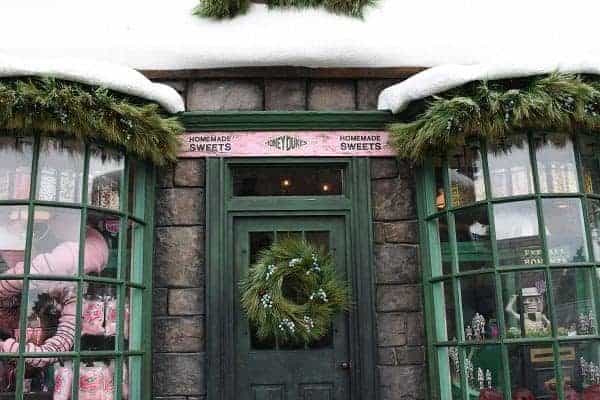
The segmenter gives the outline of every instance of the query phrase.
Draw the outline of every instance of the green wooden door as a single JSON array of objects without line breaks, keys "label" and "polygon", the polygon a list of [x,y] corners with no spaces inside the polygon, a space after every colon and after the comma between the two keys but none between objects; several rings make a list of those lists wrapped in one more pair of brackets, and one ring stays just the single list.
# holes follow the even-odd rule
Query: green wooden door
[{"label": "green wooden door", "polygon": [[307,346],[292,346],[278,343],[274,340],[258,340],[240,307],[240,295],[236,283],[245,276],[250,265],[255,261],[259,252],[274,241],[286,236],[303,237],[314,244],[327,248],[333,255],[340,278],[346,279],[347,275],[346,264],[348,259],[344,216],[303,217],[246,217],[234,219],[234,276],[235,294],[234,315],[236,396],[236,400],[349,400],[349,384],[351,363],[349,359],[348,324],[347,317],[343,315],[335,320],[328,336]]}]

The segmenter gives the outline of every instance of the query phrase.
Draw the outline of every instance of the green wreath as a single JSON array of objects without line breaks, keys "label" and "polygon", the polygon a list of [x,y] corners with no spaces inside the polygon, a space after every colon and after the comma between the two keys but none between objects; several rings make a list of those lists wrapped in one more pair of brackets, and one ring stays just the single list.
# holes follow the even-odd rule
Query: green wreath
[{"label": "green wreath", "polygon": [[308,343],[318,340],[326,335],[331,326],[332,318],[349,308],[349,297],[347,285],[337,278],[332,257],[324,251],[316,248],[305,240],[287,239],[277,242],[260,253],[258,261],[250,268],[247,277],[240,283],[241,293],[241,304],[251,323],[256,329],[259,339],[275,338],[281,343]]}]

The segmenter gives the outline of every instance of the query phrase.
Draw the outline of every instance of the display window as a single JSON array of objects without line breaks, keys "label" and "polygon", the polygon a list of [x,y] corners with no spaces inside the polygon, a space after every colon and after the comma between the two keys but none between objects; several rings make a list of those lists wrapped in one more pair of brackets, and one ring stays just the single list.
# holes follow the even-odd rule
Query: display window
[{"label": "display window", "polygon": [[109,399],[142,399],[145,371],[149,367],[145,316],[148,302],[149,240],[146,198],[151,189],[151,182],[144,163],[129,159],[123,152],[97,143],[89,143],[34,135],[25,137],[0,137],[0,399],[108,400]]},{"label": "display window", "polygon": [[424,267],[429,352],[436,397],[443,399],[510,399],[519,400],[552,399],[585,400],[600,399],[600,337],[598,333],[600,230],[600,140],[593,136],[543,132],[523,132],[494,143],[475,140],[444,156],[426,160],[420,171],[420,216],[425,258]]}]

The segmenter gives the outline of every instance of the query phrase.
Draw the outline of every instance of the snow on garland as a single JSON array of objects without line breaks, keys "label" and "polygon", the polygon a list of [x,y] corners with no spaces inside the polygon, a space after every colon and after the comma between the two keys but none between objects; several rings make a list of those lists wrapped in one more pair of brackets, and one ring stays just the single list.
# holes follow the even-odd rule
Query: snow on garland
[{"label": "snow on garland", "polygon": [[[361,18],[365,7],[375,4],[376,0],[267,0],[266,2],[269,7],[295,7],[299,8],[314,7],[323,7],[327,10],[334,13],[348,15]],[[250,0],[200,0],[200,4],[194,9],[194,14],[206,17],[221,19],[226,18],[232,18],[238,15],[243,14],[247,11],[251,2]]]},{"label": "snow on garland", "polygon": [[349,307],[349,296],[346,284],[337,278],[332,257],[303,240],[286,239],[275,243],[261,253],[258,261],[250,269],[246,278],[240,283],[241,293],[241,304],[251,323],[256,327],[259,338],[278,339],[280,343],[309,343],[325,336],[330,328],[332,319]]},{"label": "snow on garland", "polygon": [[159,165],[175,160],[180,144],[177,136],[183,132],[183,127],[176,117],[164,117],[158,105],[112,92],[103,88],[48,78],[0,78],[0,129],[3,135],[22,135],[23,131],[32,130],[44,135],[65,135],[83,140],[101,140],[113,145],[124,147],[128,152]]},{"label": "snow on garland", "polygon": [[559,131],[572,132],[576,130],[600,131],[600,79],[587,75],[579,75],[555,73],[548,75],[534,77],[495,81],[481,81],[471,83],[435,96],[430,100],[413,104],[413,109],[405,110],[405,115],[414,115],[416,109],[425,106],[425,110],[410,121],[391,124],[389,128],[392,135],[392,142],[400,156],[419,161],[426,155],[446,153],[450,148],[464,145],[467,138],[482,137],[494,142],[499,140],[513,132],[525,129],[550,129]]}]

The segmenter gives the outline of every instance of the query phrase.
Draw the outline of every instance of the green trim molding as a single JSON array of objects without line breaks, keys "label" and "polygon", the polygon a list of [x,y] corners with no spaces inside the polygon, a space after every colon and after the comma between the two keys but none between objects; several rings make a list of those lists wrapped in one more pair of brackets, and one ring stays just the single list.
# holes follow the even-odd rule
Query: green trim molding
[{"label": "green trim molding", "polygon": [[24,131],[35,131],[39,134],[57,136],[63,135],[87,141],[99,140],[123,148],[129,153],[158,165],[175,161],[179,147],[178,135],[183,132],[183,127],[178,118],[164,115],[159,105],[97,87],[54,79],[25,77],[21,78],[0,79],[0,129],[3,135],[22,135]]},{"label": "green trim molding", "polygon": [[[374,5],[378,0],[267,0],[263,2],[270,8],[281,7],[292,8],[322,7],[328,11],[338,14],[349,15],[355,17],[362,18],[365,7]],[[200,0],[200,4],[193,10],[194,14],[204,17],[220,19],[227,18],[231,18],[245,13],[252,2],[251,0]]]},{"label": "green trim molding", "polygon": [[421,101],[413,103],[400,117],[404,122],[394,123],[389,126],[393,143],[400,156],[420,162],[428,155],[443,154],[450,149],[464,144],[468,138],[479,137],[495,142],[514,132],[525,129],[534,129],[572,132],[579,131],[600,132],[600,79],[596,76],[553,73],[549,75],[486,82],[482,81],[474,82]]}]

